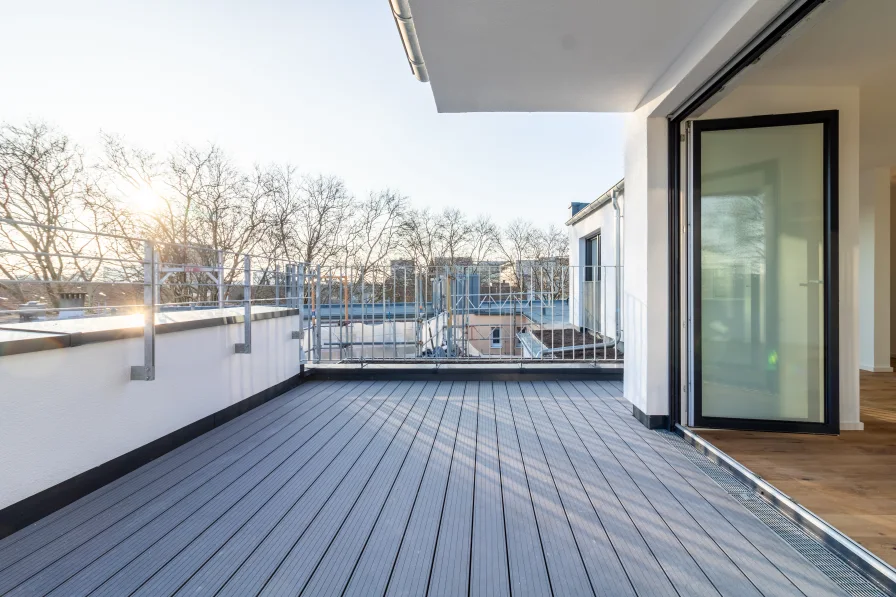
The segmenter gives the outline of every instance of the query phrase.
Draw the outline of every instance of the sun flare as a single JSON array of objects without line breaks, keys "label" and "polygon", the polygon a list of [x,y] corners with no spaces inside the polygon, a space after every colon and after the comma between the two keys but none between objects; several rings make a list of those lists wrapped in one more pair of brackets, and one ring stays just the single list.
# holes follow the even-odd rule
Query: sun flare
[{"label": "sun flare", "polygon": [[143,213],[150,213],[158,209],[161,204],[161,197],[150,187],[141,187],[127,197],[127,204],[136,211]]}]

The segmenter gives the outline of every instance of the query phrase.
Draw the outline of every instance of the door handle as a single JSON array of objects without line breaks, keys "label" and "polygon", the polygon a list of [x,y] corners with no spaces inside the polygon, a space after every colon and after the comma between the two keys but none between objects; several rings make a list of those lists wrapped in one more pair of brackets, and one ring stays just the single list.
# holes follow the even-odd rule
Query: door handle
[{"label": "door handle", "polygon": [[800,286],[804,287],[808,287],[811,284],[817,285],[821,285],[823,284],[823,280],[809,280],[806,282],[800,283]]}]

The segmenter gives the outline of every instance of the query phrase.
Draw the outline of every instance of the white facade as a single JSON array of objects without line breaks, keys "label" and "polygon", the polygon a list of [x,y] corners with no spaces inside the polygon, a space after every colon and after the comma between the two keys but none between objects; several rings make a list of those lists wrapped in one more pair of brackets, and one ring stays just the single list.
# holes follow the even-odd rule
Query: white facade
[{"label": "white facade", "polygon": [[[622,328],[622,317],[617,327],[617,294],[624,286],[624,264],[622,246],[624,235],[624,192],[620,183],[613,188],[617,190],[615,208],[613,203],[612,190],[606,193],[571,216],[567,222],[570,252],[570,318],[573,325],[595,330],[605,336],[618,341]],[[585,251],[587,240],[599,237],[600,270],[600,279],[595,287],[597,296],[590,296],[592,305],[585,304],[588,284]],[[621,316],[622,303],[620,299],[619,306]],[[619,230],[619,240],[617,244],[617,230]],[[617,245],[620,251],[617,259]]]},{"label": "white facade", "polygon": [[252,354],[235,354],[233,344],[244,341],[242,323],[162,334],[156,337],[156,380],[149,382],[129,380],[130,367],[143,361],[143,341],[141,337],[0,357],[0,379],[4,380],[0,398],[0,492],[0,509],[13,504],[274,386],[300,373],[301,359],[298,341],[291,338],[292,331],[300,328],[299,315],[254,321],[252,325]]},{"label": "white facade", "polygon": [[[625,396],[643,415],[687,421],[697,373],[693,361],[695,321],[703,315],[691,311],[693,295],[703,290],[693,286],[689,260],[696,243],[692,224],[694,162],[685,122],[679,131],[670,126],[687,105],[690,119],[707,120],[832,111],[838,114],[836,231],[825,236],[837,239],[837,293],[828,303],[827,330],[836,326],[838,341],[822,350],[837,354],[836,374],[840,430],[862,429],[859,408],[859,370],[889,371],[896,344],[892,266],[892,174],[896,169],[896,38],[892,34],[896,4],[889,0],[811,2],[807,0],[732,0],[635,3],[619,0],[596,3],[566,1],[547,6],[533,0],[521,2],[512,21],[501,18],[496,9],[411,0],[424,58],[427,62],[439,111],[612,111],[625,113],[625,207],[623,321],[625,348]],[[605,206],[569,225],[571,264],[582,266],[585,239],[601,230],[603,265],[611,263],[615,243],[607,242],[612,209]],[[681,219],[679,260],[671,259],[670,221]],[[679,319],[670,319],[670,281],[681,286]],[[786,287],[822,289],[829,280],[782,279]],[[583,24],[598,21],[611,24],[602,36],[583,31]],[[581,325],[583,309],[577,302],[581,293],[572,292],[572,320]],[[681,336],[680,359],[672,361],[671,332]],[[723,85],[713,85],[733,64],[737,73]],[[678,196],[671,196],[672,173],[681,181]],[[669,413],[670,405],[680,396],[683,412]],[[670,382],[680,373],[682,386],[670,389]],[[677,144],[680,158],[676,163],[669,149]]]}]

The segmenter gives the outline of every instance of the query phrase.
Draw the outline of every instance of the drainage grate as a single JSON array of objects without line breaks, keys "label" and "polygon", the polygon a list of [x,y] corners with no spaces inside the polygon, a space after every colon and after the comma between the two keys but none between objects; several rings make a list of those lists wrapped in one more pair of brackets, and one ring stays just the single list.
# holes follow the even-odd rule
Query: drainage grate
[{"label": "drainage grate", "polygon": [[888,597],[878,586],[852,567],[817,539],[804,531],[795,523],[758,495],[748,486],[739,480],[728,470],[712,461],[674,432],[666,431],[657,431],[661,436],[767,526],[848,594],[857,597]]}]

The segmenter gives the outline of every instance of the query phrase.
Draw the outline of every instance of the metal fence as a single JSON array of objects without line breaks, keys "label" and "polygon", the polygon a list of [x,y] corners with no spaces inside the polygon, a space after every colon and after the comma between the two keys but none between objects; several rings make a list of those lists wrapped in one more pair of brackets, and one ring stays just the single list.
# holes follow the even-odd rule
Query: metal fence
[{"label": "metal fence", "polygon": [[[316,363],[415,362],[475,363],[541,361],[594,362],[619,361],[623,356],[622,329],[622,302],[615,299],[622,286],[621,270],[613,266],[571,266],[558,259],[512,263],[489,263],[425,266],[399,261],[385,267],[315,267],[306,283],[310,297],[311,332],[307,341]],[[597,286],[591,282],[594,278],[602,281]]]},{"label": "metal fence", "polygon": [[[143,326],[144,362],[131,367],[132,380],[155,379],[155,333],[166,314],[188,311],[207,311],[206,316],[242,317],[243,339],[232,348],[238,354],[252,353],[252,316],[267,310],[293,310],[299,322],[293,334],[301,359],[317,365],[340,363],[510,363],[540,361],[592,363],[623,360],[622,270],[613,266],[576,266],[559,259],[434,265],[422,266],[407,260],[393,260],[387,265],[360,267],[307,264],[260,254],[242,254],[204,246],[154,240],[0,219],[0,328],[11,330],[47,330],[50,321],[118,317],[121,328]],[[35,237],[48,239],[45,243],[33,243]]]},{"label": "metal fence", "polygon": [[149,381],[155,379],[155,336],[158,325],[177,318],[176,313],[198,310],[194,318],[232,317],[243,322],[243,340],[232,347],[236,353],[251,354],[253,315],[270,310],[293,310],[300,320],[294,335],[304,363],[303,331],[308,327],[303,321],[303,298],[306,294],[302,286],[307,268],[305,264],[260,254],[241,254],[205,246],[154,240],[0,218],[0,329],[10,332],[58,332],[70,329],[80,330],[143,327],[144,361],[131,367],[131,379]]}]

